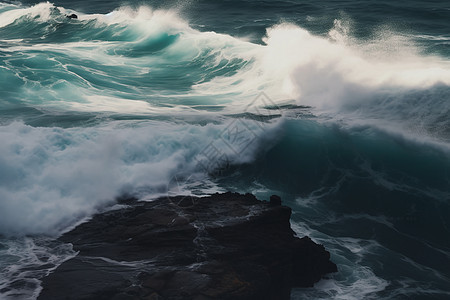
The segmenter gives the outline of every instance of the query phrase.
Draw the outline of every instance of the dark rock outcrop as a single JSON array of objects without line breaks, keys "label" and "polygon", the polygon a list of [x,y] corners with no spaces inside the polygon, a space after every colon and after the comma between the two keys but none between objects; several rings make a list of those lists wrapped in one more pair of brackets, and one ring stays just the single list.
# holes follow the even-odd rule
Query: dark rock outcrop
[{"label": "dark rock outcrop", "polygon": [[281,198],[274,197],[272,203],[259,201],[251,194],[245,195],[226,193],[203,198],[187,197],[175,197],[146,202],[128,201],[123,208],[95,215],[92,219],[60,237],[61,241],[72,243],[79,254],[61,265],[51,274],[43,280],[43,289],[38,299],[289,299],[291,287],[310,287],[325,274],[337,271],[336,265],[330,261],[330,256],[323,246],[316,244],[307,237],[296,238],[290,226],[291,208],[281,205]]}]

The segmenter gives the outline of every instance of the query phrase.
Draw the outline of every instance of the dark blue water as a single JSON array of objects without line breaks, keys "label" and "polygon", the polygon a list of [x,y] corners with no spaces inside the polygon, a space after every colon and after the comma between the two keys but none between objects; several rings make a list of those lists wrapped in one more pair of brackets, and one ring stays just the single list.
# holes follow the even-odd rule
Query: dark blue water
[{"label": "dark blue water", "polygon": [[[74,253],[69,246],[55,243],[54,238],[99,210],[114,204],[116,197],[131,193],[143,200],[183,193],[200,195],[218,191],[252,192],[263,200],[275,193],[281,195],[285,204],[293,208],[292,226],[299,235],[307,234],[327,247],[340,271],[309,289],[293,290],[292,299],[450,299],[450,103],[450,3],[440,1],[247,1],[112,1],[0,2],[0,235],[0,299],[35,299],[40,292],[40,279]],[[65,18],[75,12],[79,19]]]}]

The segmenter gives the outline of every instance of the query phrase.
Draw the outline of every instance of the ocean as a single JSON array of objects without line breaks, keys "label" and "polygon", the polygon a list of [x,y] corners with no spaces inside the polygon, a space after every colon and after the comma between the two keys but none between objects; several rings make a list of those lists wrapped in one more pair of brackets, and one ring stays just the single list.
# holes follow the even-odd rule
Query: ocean
[{"label": "ocean", "polygon": [[[41,289],[40,280],[64,261],[76,255],[70,246],[54,239],[96,213],[113,206],[118,197],[134,196],[143,201],[180,194],[204,195],[224,191],[251,193],[264,200],[277,193],[293,209],[292,226],[299,236],[307,235],[325,246],[340,270],[317,283],[314,288],[292,290],[291,299],[450,299],[450,1],[373,1],[229,0],[151,1],[59,0],[52,2],[0,0],[0,299],[36,299]],[[78,19],[65,17],[74,13]]]}]

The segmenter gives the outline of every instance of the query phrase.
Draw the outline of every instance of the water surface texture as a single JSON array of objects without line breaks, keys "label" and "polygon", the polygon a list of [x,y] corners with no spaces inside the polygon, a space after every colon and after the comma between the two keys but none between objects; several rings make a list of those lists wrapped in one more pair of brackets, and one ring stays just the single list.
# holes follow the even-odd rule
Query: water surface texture
[{"label": "water surface texture", "polygon": [[[0,299],[35,299],[40,291],[40,279],[74,254],[70,246],[56,242],[54,238],[105,207],[113,205],[117,197],[130,194],[147,201],[165,195],[188,194],[201,195],[221,191],[251,192],[263,200],[276,193],[293,209],[292,225],[299,235],[309,235],[329,250],[340,271],[309,289],[293,290],[291,299],[450,299],[450,3],[446,1],[234,1],[116,1],[81,0],[48,2],[28,1],[2,1],[0,9]],[[77,20],[65,17],[75,12]]]}]

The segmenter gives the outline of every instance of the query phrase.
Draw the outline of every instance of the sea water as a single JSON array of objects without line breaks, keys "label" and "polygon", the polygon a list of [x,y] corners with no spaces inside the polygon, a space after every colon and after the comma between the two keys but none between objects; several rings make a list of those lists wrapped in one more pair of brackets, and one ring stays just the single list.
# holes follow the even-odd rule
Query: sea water
[{"label": "sea water", "polygon": [[[178,194],[202,195],[222,191],[251,192],[263,200],[276,193],[293,209],[292,226],[299,236],[308,235],[326,247],[340,270],[308,289],[294,289],[291,299],[450,299],[450,4],[445,1],[204,1],[39,1],[0,1],[0,299],[36,299],[42,278],[75,253],[69,244],[58,243],[55,238],[94,214],[115,204],[116,197],[133,196],[145,201]],[[66,18],[74,12],[78,19]]]}]

